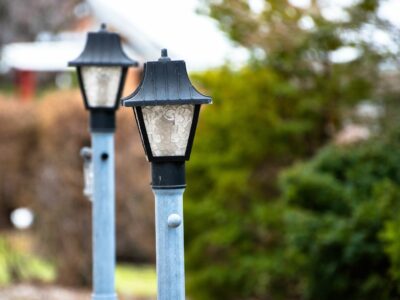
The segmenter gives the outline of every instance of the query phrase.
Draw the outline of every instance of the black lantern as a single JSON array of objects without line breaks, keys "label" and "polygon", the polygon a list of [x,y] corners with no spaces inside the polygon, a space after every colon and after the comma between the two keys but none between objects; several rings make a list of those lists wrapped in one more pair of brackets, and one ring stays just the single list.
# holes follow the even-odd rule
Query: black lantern
[{"label": "black lantern", "polygon": [[187,73],[185,62],[181,60],[173,61],[168,58],[166,49],[163,49],[161,58],[157,61],[147,62],[144,66],[144,73],[142,81],[139,86],[133,94],[122,100],[122,105],[128,107],[133,107],[144,147],[147,157],[150,162],[161,162],[182,161],[189,160],[192,145],[198,120],[201,104],[207,104],[211,103],[211,98],[200,93],[192,86]]},{"label": "black lantern", "polygon": [[79,82],[85,105],[85,108],[91,110],[91,128],[95,131],[101,131],[114,130],[115,126],[115,111],[118,107],[118,100],[121,96],[125,80],[128,67],[139,65],[136,61],[131,60],[124,52],[122,48],[120,38],[118,34],[107,31],[103,23],[99,32],[89,32],[84,50],[80,56],[74,60],[69,62],[68,66],[76,66]]},{"label": "black lantern", "polygon": [[[211,98],[200,93],[194,88],[189,79],[184,61],[180,60],[174,61],[167,56],[167,49],[162,49],[160,60],[148,62],[144,65],[144,71],[143,78],[139,86],[133,94],[122,100],[122,106],[133,107],[137,123],[141,136],[147,159],[153,163],[153,188],[155,183],[155,168],[162,168],[168,165],[174,168],[183,168],[185,160],[189,160],[199,115],[201,104],[211,104]],[[180,175],[184,177],[184,173]]]}]

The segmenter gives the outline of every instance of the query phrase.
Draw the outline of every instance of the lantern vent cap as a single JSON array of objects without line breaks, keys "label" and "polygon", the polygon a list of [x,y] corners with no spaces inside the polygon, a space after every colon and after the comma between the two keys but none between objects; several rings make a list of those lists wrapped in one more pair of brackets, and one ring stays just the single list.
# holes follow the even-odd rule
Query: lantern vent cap
[{"label": "lantern vent cap", "polygon": [[67,66],[120,66],[125,67],[134,66],[138,66],[138,62],[131,59],[126,55],[122,48],[120,36],[115,33],[107,31],[105,23],[104,22],[98,32],[89,32],[87,36],[86,44],[83,51],[78,58],[69,62]]}]

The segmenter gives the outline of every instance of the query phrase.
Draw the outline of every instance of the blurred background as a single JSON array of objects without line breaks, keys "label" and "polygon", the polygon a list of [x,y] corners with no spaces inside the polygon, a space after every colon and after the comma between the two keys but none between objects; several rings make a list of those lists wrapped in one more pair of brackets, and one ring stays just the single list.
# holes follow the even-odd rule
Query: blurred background
[{"label": "blurred background", "polygon": [[[130,71],[123,94],[130,94],[140,81],[143,62],[158,59],[161,48],[167,47],[172,58],[186,60],[194,85],[213,98],[214,104],[202,110],[191,159],[187,166],[188,186],[185,196],[185,248],[188,298],[194,300],[259,300],[400,299],[400,293],[400,60],[400,2],[396,0],[156,0],[139,1],[119,0],[57,0],[0,1],[0,300],[90,299],[91,273],[91,204],[83,195],[83,162],[79,150],[90,145],[87,114],[84,110],[74,70],[66,67],[68,61],[78,56],[84,44],[87,31],[97,31],[102,22],[121,34],[126,52],[141,63],[141,67]],[[117,288],[123,300],[156,299],[153,198],[149,184],[149,170],[131,110],[119,109],[116,141],[117,189]]]}]

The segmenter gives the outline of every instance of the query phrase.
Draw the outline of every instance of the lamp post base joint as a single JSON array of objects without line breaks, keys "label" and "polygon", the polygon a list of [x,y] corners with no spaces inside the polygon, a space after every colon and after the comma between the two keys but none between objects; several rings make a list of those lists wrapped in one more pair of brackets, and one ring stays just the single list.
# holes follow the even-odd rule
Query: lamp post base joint
[{"label": "lamp post base joint", "polygon": [[185,162],[152,162],[151,167],[152,165],[152,182],[151,184],[153,189],[181,189],[186,187],[185,172]]}]

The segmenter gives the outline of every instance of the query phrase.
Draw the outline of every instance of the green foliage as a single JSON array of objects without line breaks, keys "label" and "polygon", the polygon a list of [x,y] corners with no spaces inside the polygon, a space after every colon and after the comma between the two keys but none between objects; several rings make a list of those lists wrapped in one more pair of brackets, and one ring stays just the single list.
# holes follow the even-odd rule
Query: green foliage
[{"label": "green foliage", "polygon": [[384,251],[390,258],[390,274],[393,279],[397,282],[397,288],[399,293],[400,288],[398,283],[400,280],[400,233],[399,229],[400,221],[397,217],[397,219],[392,219],[385,222],[384,230],[381,232],[380,237],[385,243]]},{"label": "green foliage", "polygon": [[[283,197],[289,205],[286,215],[287,248],[296,262],[301,262],[299,278],[304,278],[308,299],[394,299],[398,297],[399,237],[396,229],[398,224],[400,188],[400,179],[399,132],[398,128],[380,138],[348,148],[330,147],[324,150],[309,163],[295,166],[282,176],[282,188],[285,192]],[[324,209],[313,204],[319,202],[322,194],[334,203]],[[333,208],[345,205],[349,208],[344,213]],[[331,193],[332,190],[340,193]]]},{"label": "green foliage", "polygon": [[[349,211],[348,197],[347,193],[342,188],[339,181],[329,175],[323,174],[317,174],[308,170],[304,170],[302,165],[301,165],[293,170],[294,176],[288,176],[285,186],[283,190],[284,196],[288,201],[290,205],[300,206],[315,211],[324,211],[328,210],[340,214],[345,214]],[[301,176],[296,176],[299,171],[296,169],[300,169]]]},{"label": "green foliage", "polygon": [[196,221],[186,223],[188,250],[189,287],[199,299],[245,299],[251,297],[263,297],[270,294],[277,299],[286,297],[288,293],[287,286],[296,285],[296,280],[291,275],[291,267],[282,268],[285,260],[283,249],[282,231],[283,223],[282,214],[283,208],[281,204],[274,201],[278,194],[276,177],[280,169],[299,157],[303,157],[315,151],[316,145],[323,143],[324,124],[316,108],[307,103],[315,100],[300,96],[299,88],[286,82],[270,69],[256,67],[248,67],[235,72],[227,68],[210,71],[194,77],[205,87],[213,91],[214,105],[204,109],[195,144],[195,151],[190,163],[188,197],[190,201],[186,202],[186,215],[188,219]]},{"label": "green foliage", "polygon": [[[342,148],[331,146],[325,149],[309,163],[295,166],[284,173],[281,182],[284,192],[284,199],[289,206],[285,213],[285,217],[287,248],[293,260],[298,263],[299,276],[306,291],[305,295],[307,299],[393,299],[398,296],[396,288],[397,275],[395,267],[399,255],[394,251],[398,246],[395,240],[394,225],[400,212],[400,204],[398,200],[400,196],[400,155],[396,152],[400,145],[398,140],[374,139],[368,142],[347,148]],[[388,272],[392,268],[392,275]]]},{"label": "green foliage", "polygon": [[[226,69],[211,71],[195,77],[201,84],[213,90],[214,106],[204,108],[195,143],[195,150],[190,162],[188,200],[185,204],[187,221],[185,227],[188,242],[187,261],[190,289],[201,299],[237,299],[255,295],[261,296],[272,290],[278,295],[289,279],[284,277],[280,265],[280,236],[277,232],[282,225],[280,204],[275,202],[265,203],[262,191],[266,176],[271,179],[270,188],[275,185],[273,181],[276,176],[276,167],[260,168],[260,173],[255,177],[253,172],[266,160],[276,159],[276,164],[282,164],[280,153],[290,156],[296,155],[288,147],[288,140],[295,142],[299,135],[304,134],[309,131],[311,121],[305,117],[287,118],[290,114],[289,101],[278,101],[270,90],[292,97],[295,91],[281,82],[269,70],[248,68],[237,72]],[[310,146],[297,147],[296,152],[302,155],[308,151]],[[272,189],[267,189],[271,196],[277,193]],[[226,88],[227,82],[231,88]]]},{"label": "green foliage", "polygon": [[[390,260],[383,250],[396,252],[380,242],[385,219],[393,217],[397,186],[396,155],[386,155],[384,147],[371,145],[354,149],[328,148],[311,163],[297,166],[286,173],[282,180],[282,196],[277,181],[279,173],[294,162],[309,158],[328,142],[340,126],[343,110],[364,99],[386,99],[391,90],[379,88],[379,64],[391,58],[386,51],[367,41],[347,38],[345,32],[358,37],[365,25],[369,24],[391,34],[392,27],[378,18],[376,5],[370,1],[361,1],[347,9],[349,17],[346,21],[329,21],[322,16],[318,1],[312,1],[313,7],[309,10],[295,8],[286,1],[277,0],[265,1],[265,10],[254,14],[247,1],[240,0],[205,1],[205,11],[217,20],[222,28],[235,42],[248,48],[252,54],[252,58],[247,65],[237,70],[225,67],[193,76],[201,88],[212,94],[214,105],[203,108],[192,156],[188,169],[188,189],[185,205],[186,257],[189,291],[192,299],[279,299],[305,298],[314,299],[385,299],[394,293],[392,278],[388,274]],[[344,46],[352,46],[360,51],[360,57],[348,63],[336,64],[330,60],[331,52]],[[316,24],[312,30],[303,29],[298,25],[300,20],[309,15]],[[391,234],[387,232],[386,239],[391,240]]]}]

